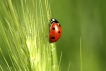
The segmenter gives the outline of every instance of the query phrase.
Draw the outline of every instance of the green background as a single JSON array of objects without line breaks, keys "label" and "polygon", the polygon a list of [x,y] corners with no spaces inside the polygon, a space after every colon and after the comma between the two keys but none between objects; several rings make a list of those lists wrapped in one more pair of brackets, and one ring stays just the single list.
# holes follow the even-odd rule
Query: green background
[{"label": "green background", "polygon": [[62,26],[63,31],[62,36],[56,43],[57,45],[58,60],[60,59],[61,51],[62,53],[61,66],[61,70],[64,71],[66,71],[68,68],[70,62],[70,70],[68,71],[81,71],[80,50],[80,36],[81,38],[81,44],[82,62],[82,71],[106,71],[106,0],[51,0],[50,3],[51,3],[51,7],[52,17],[57,19],[60,23]]},{"label": "green background", "polygon": [[[81,68],[82,70],[83,71],[106,71],[106,31],[106,0],[49,0],[50,5],[51,7],[52,17],[57,19],[60,23],[62,27],[62,35],[60,39],[56,42],[57,47],[58,61],[60,61],[60,58],[62,52],[62,56],[60,64],[61,70],[62,71],[67,71],[68,67],[70,67],[69,71],[81,71]],[[2,48],[2,50],[5,56],[8,60],[6,61],[10,62],[9,57],[6,52],[6,48]],[[5,63],[4,65],[3,63],[4,61],[0,53],[0,64],[3,64],[4,68],[5,67]],[[6,45],[1,41],[3,41],[0,37],[0,46],[6,47]],[[81,59],[82,61],[82,67],[81,66]],[[81,56],[82,54],[82,59],[80,58]],[[80,51],[81,51],[81,55],[80,56]],[[80,48],[80,44],[81,42],[81,46]],[[10,65],[11,67],[11,63],[9,63]],[[81,41],[80,39],[81,37]],[[80,49],[81,47],[81,50]]]}]

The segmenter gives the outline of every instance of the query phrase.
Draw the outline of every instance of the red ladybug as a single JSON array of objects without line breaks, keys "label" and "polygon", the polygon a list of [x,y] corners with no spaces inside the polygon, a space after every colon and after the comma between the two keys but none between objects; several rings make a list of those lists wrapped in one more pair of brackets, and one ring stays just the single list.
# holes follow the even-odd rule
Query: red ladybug
[{"label": "red ladybug", "polygon": [[52,24],[50,24],[49,37],[49,41],[50,43],[55,42],[60,38],[62,34],[62,30],[61,26],[57,20],[53,18],[52,18],[50,22]]}]

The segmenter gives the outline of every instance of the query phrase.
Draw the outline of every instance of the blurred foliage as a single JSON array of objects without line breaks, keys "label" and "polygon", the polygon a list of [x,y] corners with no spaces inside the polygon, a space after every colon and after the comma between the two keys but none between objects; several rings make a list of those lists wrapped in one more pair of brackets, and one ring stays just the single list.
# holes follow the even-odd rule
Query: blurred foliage
[{"label": "blurred foliage", "polygon": [[59,59],[62,51],[61,68],[61,70],[64,71],[66,71],[70,62],[70,70],[68,71],[81,71],[80,53],[80,38],[81,36],[81,41],[82,65],[82,70],[85,71],[106,71],[106,36],[106,0],[64,0],[53,0],[49,3],[51,3],[51,7],[52,17],[56,18],[60,23],[62,26],[63,32],[62,36],[58,42],[57,40],[57,45],[58,61]]}]

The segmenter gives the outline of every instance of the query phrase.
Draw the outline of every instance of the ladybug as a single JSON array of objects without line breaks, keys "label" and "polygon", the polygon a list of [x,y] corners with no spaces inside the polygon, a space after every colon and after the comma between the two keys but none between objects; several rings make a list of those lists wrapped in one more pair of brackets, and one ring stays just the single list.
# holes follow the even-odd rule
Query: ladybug
[{"label": "ladybug", "polygon": [[62,34],[62,30],[61,26],[57,20],[53,18],[52,18],[50,22],[52,24],[50,24],[49,37],[49,41],[50,43],[55,42],[60,38]]}]

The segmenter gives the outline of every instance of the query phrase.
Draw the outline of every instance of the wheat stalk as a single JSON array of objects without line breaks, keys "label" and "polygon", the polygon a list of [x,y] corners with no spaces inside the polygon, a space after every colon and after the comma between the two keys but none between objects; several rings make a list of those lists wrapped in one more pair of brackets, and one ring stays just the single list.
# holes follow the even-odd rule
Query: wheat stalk
[{"label": "wheat stalk", "polygon": [[[0,16],[1,14],[0,21],[0,35],[3,40],[4,44],[5,42],[6,47],[0,46],[0,53],[1,53],[4,60],[5,67],[1,64],[0,66],[0,70],[5,71],[5,69],[9,71],[58,71],[59,69],[57,58],[56,49],[55,43],[49,43],[48,38],[44,38],[49,32],[49,21],[51,17],[51,13],[50,6],[48,2],[48,0],[16,0],[18,1],[12,0],[2,0],[0,3]],[[7,51],[7,55],[9,55],[10,61],[12,65],[11,67],[9,63],[6,58],[6,57],[3,53],[2,48],[6,48],[8,52]],[[45,39],[42,39],[43,38]]]}]

